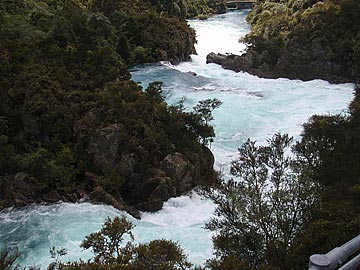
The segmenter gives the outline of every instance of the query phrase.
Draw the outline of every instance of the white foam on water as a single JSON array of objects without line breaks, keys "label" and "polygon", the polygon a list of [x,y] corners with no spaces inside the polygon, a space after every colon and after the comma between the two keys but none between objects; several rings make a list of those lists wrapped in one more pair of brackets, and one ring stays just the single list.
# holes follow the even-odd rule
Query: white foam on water
[{"label": "white foam on water", "polygon": [[[87,203],[78,204],[62,203],[50,205],[34,205],[21,209],[7,209],[1,212],[0,227],[0,247],[18,248],[22,255],[20,262],[29,265],[38,265],[45,269],[48,264],[52,262],[49,251],[50,247],[62,248],[63,246],[68,251],[68,255],[64,257],[64,260],[75,260],[81,258],[86,259],[91,257],[90,251],[82,251],[79,246],[84,237],[100,228],[106,217],[112,217],[123,214],[112,207],[103,205],[94,205]],[[6,217],[6,219],[1,218]]]},{"label": "white foam on water", "polygon": [[[238,39],[250,30],[245,21],[246,11],[239,11],[216,16],[206,21],[190,20],[190,24],[197,32],[198,43],[196,47],[198,55],[192,56],[193,61],[174,66],[165,63],[148,65],[135,68],[132,73],[134,80],[141,82],[144,86],[153,81],[164,81],[163,91],[167,101],[171,104],[177,103],[182,97],[186,97],[185,106],[190,110],[200,99],[217,98],[223,102],[222,106],[213,113],[215,119],[213,123],[215,127],[217,136],[211,147],[216,159],[215,169],[223,170],[228,178],[229,163],[237,157],[237,148],[248,138],[263,143],[276,132],[288,133],[296,138],[300,136],[302,125],[312,114],[328,114],[339,113],[346,109],[353,96],[353,84],[334,85],[322,80],[303,82],[299,80],[277,79],[262,79],[246,73],[236,73],[214,64],[206,64],[206,55],[213,51],[217,53],[237,53],[243,51],[245,44],[238,43]],[[92,256],[90,252],[81,251],[79,245],[85,236],[100,229],[105,218],[123,214],[112,207],[101,205],[61,203],[49,206],[32,206],[22,210],[8,209],[0,213],[0,246],[18,247],[23,254],[22,262],[29,265],[38,263],[45,269],[50,262],[49,248],[53,246],[66,248],[69,254],[65,260],[82,258],[86,259]],[[193,192],[185,196],[170,199],[158,213],[142,213],[142,220],[138,221],[128,216],[136,225],[134,232],[137,242],[144,242],[163,238],[178,241],[194,264],[201,264],[212,255],[211,233],[204,229],[204,225],[211,217],[215,207],[211,202]]]},{"label": "white foam on water", "polygon": [[142,213],[142,219],[135,231],[137,238],[146,240],[147,241],[158,238],[170,239],[179,243],[185,250],[190,260],[196,264],[200,264],[212,256],[212,247],[210,239],[212,234],[204,229],[205,223],[209,220],[215,208],[215,206],[208,200],[206,200],[200,196],[196,192],[192,192],[187,195],[177,198],[173,198],[166,202],[163,209],[161,211],[154,213]]}]

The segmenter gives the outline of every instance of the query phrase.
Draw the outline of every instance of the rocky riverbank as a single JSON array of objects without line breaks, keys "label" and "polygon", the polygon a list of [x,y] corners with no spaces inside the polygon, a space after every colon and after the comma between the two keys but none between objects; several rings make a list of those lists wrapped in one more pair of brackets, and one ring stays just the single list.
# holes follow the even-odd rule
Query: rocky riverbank
[{"label": "rocky riverbank", "polygon": [[223,55],[212,53],[207,56],[207,63],[219,63],[223,67],[237,72],[242,71],[265,78],[277,78],[281,77],[304,80],[323,79],[333,83],[353,82],[358,80],[360,76],[359,30],[360,22],[355,15],[360,11],[360,4],[356,1],[313,1],[283,1],[279,3],[275,1],[258,1],[248,15],[247,20],[251,26],[251,32],[242,38],[249,46],[247,52],[242,55]]},{"label": "rocky riverbank", "polygon": [[[167,105],[161,93],[161,83],[155,82],[145,89],[131,79],[129,67],[137,64],[165,60],[175,63],[188,60],[194,51],[195,33],[186,22],[185,17],[193,13],[171,14],[173,8],[165,6],[159,2],[145,1],[42,1],[36,0],[14,4],[9,1],[0,7],[0,75],[0,153],[0,209],[12,206],[25,206],[32,203],[42,203],[90,201],[96,203],[108,203],[139,218],[139,211],[155,211],[161,209],[163,202],[171,197],[180,195],[201,183],[206,183],[213,178],[213,155],[200,141],[214,136],[213,128],[195,112],[186,112],[180,107]],[[198,14],[207,1],[200,1],[194,13]]]},{"label": "rocky riverbank", "polygon": [[[307,53],[303,51],[301,56],[295,57],[293,53],[285,53],[279,58],[277,63],[274,65],[262,61],[264,56],[255,51],[250,49],[243,55],[211,53],[207,55],[207,63],[213,63],[221,65],[223,68],[235,71],[236,72],[246,72],[250,74],[264,78],[273,79],[280,78],[299,79],[305,81],[317,79],[322,79],[334,83],[340,83],[353,82],[356,78],[350,74],[347,75],[337,71],[341,70],[342,66],[333,64],[326,61],[321,61],[317,58],[313,58],[313,60],[306,63],[302,61],[305,57],[309,59],[309,55],[304,55]],[[295,62],[293,58],[302,60]],[[315,52],[314,55],[320,55]]]},{"label": "rocky riverbank", "polygon": [[[134,172],[135,161],[128,156],[116,163],[117,168],[122,167],[122,172],[118,171],[118,177],[125,173],[131,179],[138,179],[134,182],[128,183],[126,189],[127,194],[122,194],[119,192],[113,192],[105,190],[102,176],[92,172],[85,172],[83,179],[83,185],[71,190],[52,189],[48,187],[45,189],[39,186],[29,173],[21,172],[11,176],[2,177],[1,186],[3,195],[0,204],[1,208],[12,206],[19,207],[23,207],[35,203],[56,203],[60,201],[73,203],[82,202],[102,203],[114,206],[117,209],[127,212],[136,218],[140,218],[140,211],[154,212],[162,209],[163,203],[172,197],[176,197],[184,194],[199,185],[208,185],[214,182],[216,178],[215,173],[213,170],[214,159],[210,150],[206,150],[206,161],[194,158],[192,163],[182,154],[177,152],[167,155],[159,164],[159,168],[154,167],[149,169],[141,176]],[[123,197],[127,198],[126,202]]]}]

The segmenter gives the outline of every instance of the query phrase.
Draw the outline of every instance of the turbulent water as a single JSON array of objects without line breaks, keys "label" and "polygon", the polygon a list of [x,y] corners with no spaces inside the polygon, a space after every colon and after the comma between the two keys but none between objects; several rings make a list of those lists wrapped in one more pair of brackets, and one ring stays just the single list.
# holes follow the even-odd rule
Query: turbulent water
[{"label": "turbulent water", "polygon": [[[192,20],[188,23],[196,30],[198,42],[196,48],[198,55],[192,56],[192,61],[175,66],[163,63],[142,66],[133,70],[133,80],[140,82],[145,87],[149,82],[161,80],[164,84],[163,91],[167,101],[174,105],[185,96],[185,106],[190,110],[200,100],[217,97],[224,104],[214,112],[214,123],[217,137],[211,147],[216,159],[216,167],[227,173],[230,161],[236,158],[236,149],[249,137],[262,143],[276,132],[288,133],[296,138],[300,135],[303,123],[313,114],[330,114],[343,112],[352,98],[353,86],[349,84],[334,85],[321,80],[305,82],[285,79],[263,79],[244,73],[236,73],[222,69],[219,65],[205,63],[207,54],[211,52],[228,53],[242,53],[246,46],[238,42],[239,38],[248,32],[249,28],[245,21],[246,11],[238,11],[216,16],[204,21]],[[79,245],[84,236],[99,229],[106,216],[113,217],[122,213],[109,206],[93,205],[87,203],[79,204],[60,203],[52,206],[34,206],[21,210],[8,209],[0,213],[0,246],[18,247],[22,254],[21,263],[41,265],[44,269],[50,262],[49,248],[53,246],[67,248],[69,255],[65,259],[89,258],[91,254],[80,249]],[[179,242],[193,263],[200,264],[212,256],[211,234],[203,228],[213,213],[214,205],[195,193],[172,199],[166,202],[163,210],[153,214],[143,213],[141,221],[132,220],[136,225],[134,232],[137,242],[143,242],[161,238],[172,239]]]}]

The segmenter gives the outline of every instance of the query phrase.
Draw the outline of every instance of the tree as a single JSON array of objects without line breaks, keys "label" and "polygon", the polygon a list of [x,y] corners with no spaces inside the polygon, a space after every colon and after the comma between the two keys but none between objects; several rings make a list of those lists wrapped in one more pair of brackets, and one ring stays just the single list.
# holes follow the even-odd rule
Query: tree
[{"label": "tree", "polygon": [[102,228],[99,232],[96,232],[86,236],[81,245],[85,249],[91,248],[95,255],[94,262],[102,264],[127,263],[130,259],[130,251],[132,247],[131,241],[128,241],[124,248],[120,246],[120,245],[124,239],[125,234],[129,236],[131,240],[135,240],[131,231],[135,226],[123,216],[121,217],[115,217],[113,221],[109,218],[106,219]]},{"label": "tree", "polygon": [[36,266],[32,266],[26,267],[16,263],[16,262],[20,255],[20,253],[16,250],[11,251],[7,249],[4,249],[0,251],[0,269],[3,270],[39,270],[40,268]]},{"label": "tree", "polygon": [[193,108],[196,114],[197,113],[200,117],[202,122],[206,125],[208,125],[210,121],[214,120],[213,115],[212,117],[212,112],[216,109],[220,107],[222,103],[219,99],[215,98],[211,99],[208,99],[199,101],[197,105],[194,107]]},{"label": "tree", "polygon": [[149,243],[142,244],[138,245],[135,249],[135,257],[132,263],[132,269],[137,270],[182,270],[189,269],[192,265],[186,259],[186,257],[183,251],[179,245],[170,240],[163,240],[154,240]]},{"label": "tree", "polygon": [[118,38],[117,48],[116,46],[117,51],[120,55],[125,61],[130,57],[130,49],[128,41],[126,37],[122,34],[120,34]]},{"label": "tree", "polygon": [[55,247],[51,247],[49,251],[52,259],[54,259],[54,261],[48,265],[47,270],[54,270],[58,268],[61,264],[60,259],[61,256],[65,256],[67,253],[66,249],[65,248],[57,249]]},{"label": "tree", "polygon": [[[81,245],[85,249],[91,249],[95,255],[94,259],[86,262],[82,261],[75,261],[64,264],[58,262],[58,257],[63,255],[63,250],[58,251],[54,248],[50,250],[52,257],[57,260],[48,266],[48,270],[108,270],[112,269],[121,270],[183,270],[190,269],[191,263],[188,262],[184,252],[178,244],[170,240],[154,240],[150,242],[137,245],[133,244],[134,238],[131,231],[135,226],[123,216],[112,219],[107,218],[104,223],[100,231],[91,234],[85,237]],[[124,245],[123,241],[127,236],[131,239]]]},{"label": "tree", "polygon": [[255,142],[248,139],[239,149],[240,157],[231,164],[231,175],[238,177],[238,181],[232,180],[220,182],[219,186],[204,193],[217,205],[215,216],[206,226],[210,230],[219,232],[213,238],[218,260],[223,261],[230,257],[235,257],[246,263],[254,269],[262,269],[261,263],[280,269],[286,269],[287,254],[294,241],[295,237],[309,218],[311,211],[318,201],[317,190],[317,185],[301,175],[299,164],[293,158],[286,155],[287,151],[291,144],[292,140],[288,135],[275,134],[268,142],[268,146],[256,146]]},{"label": "tree", "polygon": [[19,270],[21,269],[20,266],[16,265],[15,263],[17,259],[18,259],[20,255],[17,251],[13,252],[10,251],[6,249],[0,251],[0,269],[5,270]]},{"label": "tree", "polygon": [[214,110],[220,107],[222,103],[219,99],[215,98],[211,99],[208,99],[199,101],[197,105],[193,107],[194,111],[195,120],[196,126],[196,131],[201,139],[202,145],[206,145],[212,142],[212,138],[215,137],[214,129],[213,128],[209,123],[210,121],[214,120],[212,113]]},{"label": "tree", "polygon": [[294,149],[304,172],[319,183],[322,187],[321,192],[321,207],[316,209],[311,220],[304,228],[296,240],[298,244],[294,244],[292,250],[292,260],[291,264],[293,269],[303,269],[306,261],[312,253],[325,253],[337,246],[341,245],[357,235],[360,229],[360,184],[360,123],[359,118],[360,106],[360,86],[355,84],[355,97],[349,107],[348,113],[337,115],[315,115],[305,124],[301,140],[295,145]]},{"label": "tree", "polygon": [[151,98],[151,100],[156,101],[154,102],[160,103],[164,101],[164,99],[161,94],[162,94],[162,87],[163,83],[158,81],[154,82],[151,82],[145,90],[149,95]]}]

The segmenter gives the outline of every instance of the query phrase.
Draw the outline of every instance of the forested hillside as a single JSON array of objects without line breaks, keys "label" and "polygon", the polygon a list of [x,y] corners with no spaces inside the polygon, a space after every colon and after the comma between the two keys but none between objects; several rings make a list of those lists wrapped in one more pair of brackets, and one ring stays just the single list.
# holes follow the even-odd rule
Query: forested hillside
[{"label": "forested hillside", "polygon": [[[121,245],[125,234],[132,238],[133,225],[124,218],[107,219],[102,229],[86,237],[81,247],[94,250],[94,261],[60,264],[58,260],[64,250],[52,250],[55,261],[48,269],[131,269],[294,270],[306,268],[309,256],[315,253],[324,253],[358,235],[360,227],[360,86],[355,84],[355,97],[347,112],[338,115],[314,116],[306,123],[300,141],[295,144],[287,134],[276,134],[262,147],[250,139],[239,147],[239,157],[231,165],[232,180],[217,179],[213,167],[214,159],[208,147],[215,135],[211,125],[212,111],[222,104],[217,98],[201,101],[190,111],[185,111],[183,102],[169,107],[162,98],[161,82],[154,82],[144,89],[131,79],[129,67],[136,64],[162,60],[177,62],[187,60],[194,49],[195,33],[186,23],[185,18],[223,11],[223,1],[184,0],[180,1],[154,0],[150,1],[130,0],[7,0],[0,3],[0,209],[11,206],[24,206],[30,203],[85,200],[110,204],[139,218],[138,210],[153,211],[161,209],[164,201],[181,194],[200,184],[216,183],[210,188],[204,188],[203,193],[217,205],[216,214],[205,226],[214,232],[214,258],[208,260],[204,266],[193,268],[177,243],[165,240],[155,240],[148,243]],[[360,3],[354,0],[267,0],[258,1],[248,18],[252,31],[245,39],[251,46],[244,56],[223,56],[225,66],[267,77],[284,77],[305,79],[322,78],[334,82],[359,80],[360,71]],[[0,268],[14,263],[19,254],[4,250],[0,255]]]},{"label": "forested hillside", "polygon": [[230,56],[226,57],[217,57],[213,54],[208,60],[221,64],[225,67],[238,71],[246,71],[259,76],[270,78],[284,77],[298,79],[308,80],[320,78],[334,82],[352,82],[360,77],[360,21],[359,17],[360,9],[359,1],[351,0],[266,0],[257,2],[249,14],[247,19],[251,26],[251,31],[244,39],[250,46],[246,54],[241,57]]},{"label": "forested hillside", "polygon": [[[0,191],[0,206],[23,205],[33,202],[75,201],[84,198],[111,204],[120,209],[126,209],[136,215],[136,211],[129,210],[127,203],[143,210],[156,210],[161,208],[162,202],[191,188],[207,178],[205,174],[212,173],[213,156],[203,143],[214,136],[214,131],[198,112],[185,113],[181,105],[173,107],[168,106],[161,97],[161,83],[153,83],[145,91],[136,83],[130,80],[129,65],[162,60],[177,62],[187,60],[194,51],[195,34],[183,18],[172,16],[163,3],[154,1],[66,0],[18,0],[0,2],[0,101]],[[173,164],[180,165],[180,171],[172,170]]]}]

